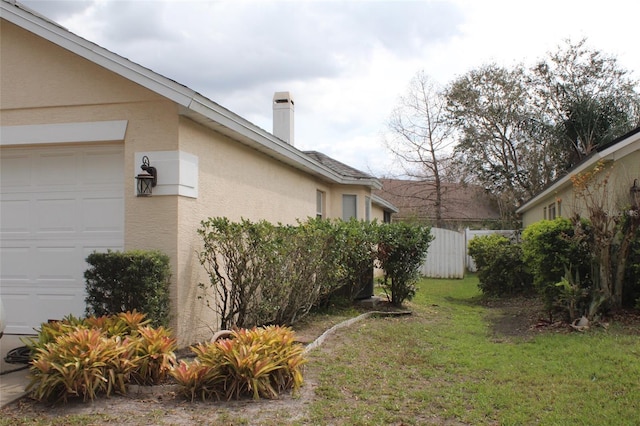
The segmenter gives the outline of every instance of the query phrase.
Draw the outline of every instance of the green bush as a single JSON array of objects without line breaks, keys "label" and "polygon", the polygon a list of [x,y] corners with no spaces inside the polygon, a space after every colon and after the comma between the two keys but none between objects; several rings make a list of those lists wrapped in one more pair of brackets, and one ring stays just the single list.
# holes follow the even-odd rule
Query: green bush
[{"label": "green bush", "polygon": [[[586,233],[576,234],[574,224],[567,218],[560,217],[553,220],[543,220],[530,225],[523,231],[522,240],[523,259],[533,276],[534,285],[538,293],[542,294],[549,308],[567,296],[561,294],[566,287],[557,285],[561,280],[569,278],[573,286],[578,286],[583,289],[589,288],[591,280],[591,257]],[[588,300],[588,293],[576,290],[573,294],[584,294],[584,300],[575,301],[577,311],[583,311]],[[581,229],[588,231],[588,224],[583,221]],[[577,281],[575,277],[581,277]]]},{"label": "green bush", "polygon": [[87,315],[101,316],[136,310],[145,313],[154,326],[167,326],[169,322],[170,307],[169,302],[169,287],[171,272],[168,256],[156,251],[136,251],[99,253],[95,252],[87,256],[87,262],[90,266],[84,275],[86,282],[86,291]]},{"label": "green bush", "polygon": [[348,222],[311,219],[296,226],[273,225],[266,221],[252,222],[245,219],[235,223],[225,218],[211,218],[202,222],[198,232],[203,240],[203,248],[199,253],[199,260],[209,276],[209,282],[199,284],[206,293],[203,297],[207,303],[218,314],[220,330],[236,327],[250,327],[269,324],[291,325],[306,315],[312,307],[323,303],[339,292],[350,301],[356,297],[367,277],[372,280],[373,263],[375,258],[376,229],[374,224],[352,220]]},{"label": "green bush", "polygon": [[411,300],[415,294],[415,284],[419,277],[419,269],[426,258],[429,245],[433,238],[428,227],[403,222],[382,224],[379,228],[377,250],[377,259],[384,272],[383,281],[383,287],[391,299],[392,304],[399,306],[406,300]]},{"label": "green bush", "polygon": [[337,272],[337,284],[338,290],[332,295],[349,303],[362,296],[362,292],[369,286],[373,285],[373,269],[376,256],[376,246],[378,239],[378,223],[362,221],[353,218],[348,221],[339,220],[331,222],[333,227],[332,251],[338,256],[328,263],[333,264]]},{"label": "green bush", "polygon": [[297,390],[303,382],[302,367],[305,362],[303,355],[304,348],[296,342],[293,331],[286,327],[270,326],[262,328],[242,329],[235,330],[229,338],[206,344],[201,344],[191,347],[197,359],[189,364],[183,361],[171,373],[181,387],[181,393],[193,400],[197,395],[205,399],[212,397],[238,398],[251,395],[255,399],[264,398],[276,398],[282,392],[289,389]]},{"label": "green bush", "polygon": [[475,262],[481,291],[485,294],[493,296],[503,296],[527,293],[532,291],[532,279],[523,262],[522,249],[519,244],[512,242],[507,238],[497,234],[483,236],[477,236],[469,242],[468,252]]}]

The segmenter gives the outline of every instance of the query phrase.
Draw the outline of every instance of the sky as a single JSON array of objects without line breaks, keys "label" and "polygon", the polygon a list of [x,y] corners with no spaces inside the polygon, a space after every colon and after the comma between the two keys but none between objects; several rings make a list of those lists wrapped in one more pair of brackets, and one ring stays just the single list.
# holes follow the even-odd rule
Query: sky
[{"label": "sky", "polygon": [[640,14],[640,2],[625,0],[594,1],[590,0],[512,0],[376,1],[234,0],[221,1],[187,0],[18,0],[76,34],[190,88],[268,131],[272,132],[272,101],[274,92],[289,91],[295,102],[295,146],[302,150],[316,150],[378,177],[396,175],[400,169],[384,144],[387,121],[400,96],[404,95],[412,77],[422,70],[435,82],[445,85],[469,71],[490,63],[506,66],[534,63],[569,40],[576,42],[586,37],[588,47],[616,57],[621,67],[631,72],[632,77],[640,80],[640,50],[637,44],[637,18]]}]

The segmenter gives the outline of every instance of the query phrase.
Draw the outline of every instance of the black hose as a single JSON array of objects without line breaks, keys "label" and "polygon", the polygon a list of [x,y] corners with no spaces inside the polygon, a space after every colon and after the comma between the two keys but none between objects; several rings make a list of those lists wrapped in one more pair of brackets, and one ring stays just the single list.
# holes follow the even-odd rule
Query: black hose
[{"label": "black hose", "polygon": [[7,354],[5,358],[4,357],[5,362],[12,364],[29,364],[31,357],[31,350],[27,346],[23,346],[10,350]]}]

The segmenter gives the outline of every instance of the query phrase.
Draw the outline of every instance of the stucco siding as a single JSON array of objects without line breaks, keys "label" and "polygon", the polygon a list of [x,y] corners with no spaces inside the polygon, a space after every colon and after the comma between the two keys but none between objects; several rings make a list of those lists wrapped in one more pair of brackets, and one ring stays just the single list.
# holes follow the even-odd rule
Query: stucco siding
[{"label": "stucco siding", "polygon": [[197,199],[178,197],[178,262],[176,307],[181,316],[177,329],[179,337],[186,342],[194,341],[209,335],[217,326],[215,318],[202,300],[198,300],[200,293],[198,282],[208,283],[208,277],[198,261],[196,253],[201,247],[201,240],[197,233],[201,221],[211,217],[226,217],[233,221],[239,221],[242,217],[254,221],[263,219],[275,223],[295,224],[298,219],[303,220],[316,215],[316,190],[329,194],[332,190],[327,184],[247,147],[183,117],[180,122],[180,150],[197,156],[199,164],[199,193]]},{"label": "stucco siding", "polygon": [[[601,202],[608,214],[614,215],[621,214],[622,210],[630,204],[629,191],[635,179],[640,179],[640,144],[635,144],[635,150],[631,149],[613,156],[612,161],[607,162],[604,170],[599,174],[599,178],[608,177],[605,194],[595,196]],[[560,215],[564,217],[570,217],[577,214],[584,216],[584,199],[576,196],[570,179],[564,186],[542,198],[523,213],[523,226],[525,227],[531,224],[549,217],[545,217],[545,207],[548,212],[549,207],[555,203],[557,208],[558,201],[562,202]]]}]

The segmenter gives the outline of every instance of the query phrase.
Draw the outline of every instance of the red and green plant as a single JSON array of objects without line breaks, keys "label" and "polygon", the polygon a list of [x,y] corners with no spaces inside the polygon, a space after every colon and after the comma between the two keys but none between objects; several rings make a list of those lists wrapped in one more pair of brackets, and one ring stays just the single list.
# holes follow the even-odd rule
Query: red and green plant
[{"label": "red and green plant", "polygon": [[46,400],[65,401],[74,396],[92,400],[100,393],[109,395],[113,392],[126,393],[126,384],[131,370],[134,366],[127,356],[127,346],[122,344],[120,337],[108,337],[98,329],[89,329],[79,326],[74,329],[57,337],[54,342],[45,344],[44,347],[38,347],[30,369],[31,380],[26,390],[37,400]]},{"label": "red and green plant", "polygon": [[171,368],[175,365],[176,340],[171,336],[171,332],[163,327],[155,328],[149,326],[144,314],[133,311],[110,316],[92,317],[81,319],[70,316],[61,321],[46,323],[42,325],[37,337],[29,340],[28,345],[32,351],[32,358],[30,370],[31,381],[27,389],[35,400],[44,400],[65,401],[71,397],[80,397],[84,400],[92,400],[99,394],[126,393],[127,385],[131,382],[147,385],[162,383],[167,377]]},{"label": "red and green plant", "polygon": [[171,373],[181,387],[184,395],[193,399],[198,395],[204,399],[211,397],[239,398],[245,396],[251,396],[255,399],[264,398],[275,398],[282,392],[290,389],[297,390],[303,382],[302,369],[305,362],[302,345],[296,343],[293,331],[287,327],[269,326],[263,328],[241,329],[233,331],[229,339],[193,346],[192,350],[196,355],[196,360],[190,364],[181,362]]}]

